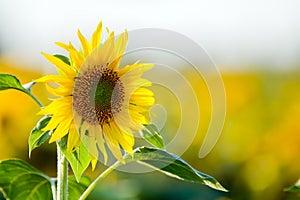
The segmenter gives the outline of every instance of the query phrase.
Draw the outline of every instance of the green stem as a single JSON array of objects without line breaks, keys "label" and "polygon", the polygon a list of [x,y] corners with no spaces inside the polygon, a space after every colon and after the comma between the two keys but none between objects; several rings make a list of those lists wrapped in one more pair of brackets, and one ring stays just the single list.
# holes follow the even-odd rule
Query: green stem
[{"label": "green stem", "polygon": [[41,103],[29,90],[27,94],[41,107],[39,108],[43,108],[44,107],[42,103]]},{"label": "green stem", "polygon": [[102,180],[115,169],[121,165],[123,164],[119,161],[118,161],[113,164],[113,165],[108,168],[95,179],[89,186],[81,196],[79,199],[79,200],[83,200],[87,198],[87,197],[92,191],[98,183],[99,182]]},{"label": "green stem", "polygon": [[57,200],[56,194],[57,196],[56,192],[57,194],[56,190],[57,192],[56,187],[56,182],[55,178],[51,178],[50,180],[52,193],[53,200]]},{"label": "green stem", "polygon": [[68,198],[68,162],[66,158],[60,149],[59,145],[57,143],[57,200],[67,200]]},{"label": "green stem", "polygon": [[31,89],[33,85],[34,86],[36,83],[37,82],[30,82],[26,84],[24,84],[22,85],[23,89],[21,91],[26,93],[27,94],[39,105],[41,109],[44,107],[42,103],[31,93]]}]

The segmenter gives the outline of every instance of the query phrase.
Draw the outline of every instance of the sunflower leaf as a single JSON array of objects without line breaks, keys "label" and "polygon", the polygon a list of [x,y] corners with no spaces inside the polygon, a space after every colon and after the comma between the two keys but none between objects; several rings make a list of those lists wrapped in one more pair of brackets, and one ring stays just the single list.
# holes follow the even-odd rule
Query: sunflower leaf
[{"label": "sunflower leaf", "polygon": [[148,124],[144,125],[145,129],[141,130],[140,133],[141,135],[144,139],[155,147],[162,149],[164,148],[164,142],[162,137],[159,132],[158,128],[153,124]]},{"label": "sunflower leaf", "polygon": [[35,84],[35,82],[31,82],[23,86],[18,79],[14,76],[10,74],[0,74],[0,91],[3,90],[13,89],[18,90],[28,95],[41,107],[43,107],[43,106],[39,100],[30,92],[31,87]]},{"label": "sunflower leaf", "polygon": [[38,121],[36,125],[32,130],[29,137],[28,141],[29,147],[29,158],[31,155],[32,150],[38,147],[50,138],[51,134],[51,131],[42,131],[43,128],[47,125],[51,118],[51,116],[47,115],[45,115]]},{"label": "sunflower leaf", "polygon": [[300,178],[295,184],[289,187],[284,189],[284,191],[289,192],[300,192]]},{"label": "sunflower leaf", "polygon": [[21,160],[15,159],[11,159],[9,160],[5,160],[0,162],[0,191],[2,191],[6,199],[20,199],[33,200],[37,199],[52,200],[52,194],[51,187],[50,178],[27,163]]},{"label": "sunflower leaf", "polygon": [[[85,176],[81,177],[81,179],[79,183],[77,181],[75,176],[68,176],[68,198],[71,199],[79,199],[83,192],[87,189],[91,182],[89,178]],[[58,179],[54,178],[54,182],[57,186],[57,180]]]},{"label": "sunflower leaf", "polygon": [[0,91],[3,90],[11,89],[15,89],[23,92],[27,94],[29,94],[29,91],[24,88],[18,79],[14,76],[10,74],[0,74]]},{"label": "sunflower leaf", "polygon": [[89,178],[85,176],[81,177],[80,182],[78,183],[75,176],[69,176],[68,179],[68,198],[71,199],[79,199],[83,192],[87,189],[91,182]]},{"label": "sunflower leaf", "polygon": [[61,150],[66,157],[70,164],[76,178],[77,182],[80,182],[82,174],[86,170],[89,165],[89,164],[91,161],[91,157],[87,149],[84,145],[82,141],[80,145],[80,146],[75,148],[72,152],[67,152],[67,144],[66,146],[67,137],[63,137],[58,143],[59,145]]},{"label": "sunflower leaf", "polygon": [[174,177],[181,180],[199,183],[201,183],[214,189],[222,191],[227,191],[217,180],[212,177],[208,175],[198,171],[192,167],[178,156],[170,153],[166,151],[160,149],[144,147],[140,147],[135,150],[133,155],[128,155],[124,158],[126,162],[136,161],[142,164],[146,165],[159,171],[169,176]]}]

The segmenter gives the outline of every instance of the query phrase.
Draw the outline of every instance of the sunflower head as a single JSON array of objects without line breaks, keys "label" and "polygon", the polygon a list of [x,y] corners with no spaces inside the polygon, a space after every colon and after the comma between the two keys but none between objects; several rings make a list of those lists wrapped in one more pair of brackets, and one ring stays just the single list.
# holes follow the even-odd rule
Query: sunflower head
[{"label": "sunflower head", "polygon": [[[65,62],[58,57],[47,54],[44,54],[47,60],[54,64],[60,73],[59,75],[47,75],[35,81],[40,82],[46,82],[46,86],[49,91],[57,97],[38,114],[53,116],[44,130],[54,130],[49,142],[53,142],[67,136],[67,142],[68,152],[79,146],[80,142],[84,142],[92,157],[92,163],[94,168],[99,155],[98,152],[102,152],[105,162],[108,160],[106,150],[109,149],[118,160],[123,161],[122,156],[122,150],[130,153],[133,151],[134,139],[134,132],[143,129],[143,124],[149,124],[146,116],[150,107],[154,102],[153,94],[147,87],[151,86],[151,82],[141,77],[144,72],[152,68],[153,64],[141,63],[137,63],[120,67],[120,62],[124,54],[128,39],[128,35],[126,31],[116,38],[113,32],[108,33],[108,38],[101,44],[102,26],[101,21],[92,36],[91,41],[88,41],[78,30],[78,36],[81,43],[79,50],[75,49],[72,44],[56,43],[59,46],[65,49],[69,54],[70,62]],[[57,87],[48,84],[48,82],[53,82],[57,83]]]}]

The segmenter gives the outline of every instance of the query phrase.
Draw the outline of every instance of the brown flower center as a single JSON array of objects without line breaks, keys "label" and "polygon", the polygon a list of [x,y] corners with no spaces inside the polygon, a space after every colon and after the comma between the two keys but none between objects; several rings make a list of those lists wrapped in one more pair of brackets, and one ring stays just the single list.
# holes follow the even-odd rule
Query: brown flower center
[{"label": "brown flower center", "polygon": [[121,111],[122,104],[124,100],[124,88],[119,76],[117,72],[105,67],[97,65],[93,65],[95,66],[90,66],[85,70],[76,78],[74,86],[73,97],[73,108],[83,120],[87,122],[92,125],[109,123],[113,117],[113,115]]}]

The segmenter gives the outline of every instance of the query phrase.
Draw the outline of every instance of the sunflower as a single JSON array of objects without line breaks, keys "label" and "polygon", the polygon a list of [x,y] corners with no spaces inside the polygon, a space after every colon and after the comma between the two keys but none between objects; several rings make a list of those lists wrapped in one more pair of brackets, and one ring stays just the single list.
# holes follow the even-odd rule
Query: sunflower
[{"label": "sunflower", "polygon": [[51,143],[67,136],[67,152],[71,152],[76,148],[78,148],[80,143],[84,141],[90,153],[92,160],[92,167],[94,168],[98,159],[98,151],[102,152],[105,164],[108,159],[106,150],[106,146],[119,161],[123,162],[122,155],[122,149],[128,153],[132,153],[134,144],[134,132],[143,129],[143,125],[150,123],[146,116],[150,108],[154,103],[153,92],[146,87],[151,86],[151,82],[141,77],[144,72],[152,68],[153,64],[141,63],[135,63],[131,65],[127,65],[119,69],[120,62],[124,54],[128,38],[128,34],[126,30],[116,38],[113,33],[108,31],[108,38],[101,44],[102,26],[100,21],[89,42],[78,29],[78,36],[82,46],[77,50],[71,43],[67,44],[57,42],[56,44],[67,51],[70,59],[66,61],[59,56],[42,53],[49,62],[55,65],[59,74],[55,75],[47,75],[36,80],[36,82],[44,82],[48,91],[57,97],[47,106],[38,113],[41,115],[52,115],[51,119],[43,131],[54,130],[49,141]]}]

